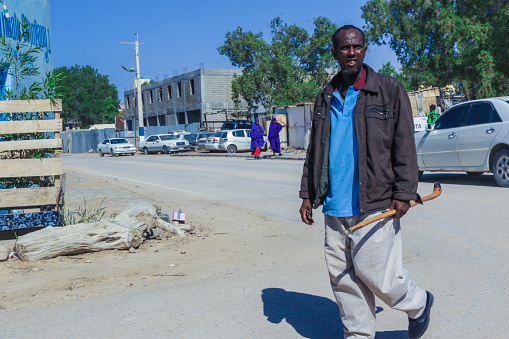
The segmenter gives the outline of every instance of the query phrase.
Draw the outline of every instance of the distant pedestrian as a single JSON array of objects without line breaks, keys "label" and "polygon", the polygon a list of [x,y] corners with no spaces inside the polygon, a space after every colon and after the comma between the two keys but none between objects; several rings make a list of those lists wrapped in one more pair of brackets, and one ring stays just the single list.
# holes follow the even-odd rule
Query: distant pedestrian
[{"label": "distant pedestrian", "polygon": [[263,137],[264,135],[264,130],[260,124],[259,123],[259,119],[256,119],[254,124],[251,129],[251,155],[254,155],[255,159],[260,159],[261,148],[264,147],[265,142]]},{"label": "distant pedestrian", "polygon": [[427,123],[429,124],[434,122],[440,115],[436,110],[436,106],[433,104],[431,105],[430,106],[430,113],[428,115],[428,119]]},{"label": "distant pedestrian", "polygon": [[271,122],[268,135],[268,139],[271,145],[271,147],[274,156],[278,152],[280,157],[282,155],[281,150],[280,142],[279,133],[282,129],[282,125],[277,121],[275,117],[273,117],[271,121]]}]

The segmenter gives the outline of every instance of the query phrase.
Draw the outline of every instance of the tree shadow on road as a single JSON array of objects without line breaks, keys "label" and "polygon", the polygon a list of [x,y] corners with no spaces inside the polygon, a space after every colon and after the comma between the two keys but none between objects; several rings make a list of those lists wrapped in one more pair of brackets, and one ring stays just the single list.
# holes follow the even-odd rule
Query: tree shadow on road
[{"label": "tree shadow on road", "polygon": [[[262,300],[264,304],[264,314],[271,323],[277,324],[284,320],[293,327],[298,334],[305,338],[321,339],[326,338],[343,338],[343,327],[340,317],[340,312],[336,303],[328,298],[296,292],[287,291],[280,288],[267,288],[262,291]],[[387,331],[383,332],[377,332],[376,339],[391,339],[408,338],[407,331]],[[383,310],[381,307],[377,307],[377,314]]]}]

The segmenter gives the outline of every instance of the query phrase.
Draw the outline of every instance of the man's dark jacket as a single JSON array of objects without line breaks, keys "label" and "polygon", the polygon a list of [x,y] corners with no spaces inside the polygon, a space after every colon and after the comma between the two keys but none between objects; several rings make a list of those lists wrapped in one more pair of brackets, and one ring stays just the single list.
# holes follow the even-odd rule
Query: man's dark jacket
[{"label": "man's dark jacket", "polygon": [[[422,201],[417,193],[418,179],[418,169],[415,146],[413,117],[410,102],[404,86],[390,76],[379,74],[364,63],[364,68],[367,73],[366,81],[358,96],[354,115],[356,132],[358,141],[359,177],[359,193],[361,214],[384,209],[390,207],[392,199]],[[329,190],[329,152],[331,128],[330,112],[334,89],[340,88],[343,78],[340,71],[318,95],[315,103],[310,141],[304,166],[299,195],[302,199],[309,198],[314,209],[322,204]]]}]

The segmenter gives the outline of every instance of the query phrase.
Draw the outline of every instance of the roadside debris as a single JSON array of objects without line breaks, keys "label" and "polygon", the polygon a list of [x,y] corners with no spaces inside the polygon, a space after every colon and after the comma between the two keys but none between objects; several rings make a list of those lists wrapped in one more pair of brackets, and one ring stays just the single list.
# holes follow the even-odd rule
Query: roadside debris
[{"label": "roadside debris", "polygon": [[10,250],[5,247],[6,246],[0,245],[0,261],[4,261],[8,259],[9,257]]},{"label": "roadside debris", "polygon": [[51,258],[63,255],[70,255],[107,250],[119,249],[132,251],[139,247],[145,238],[162,239],[163,232],[173,233],[185,238],[188,231],[192,231],[194,227],[179,222],[169,223],[159,217],[160,207],[149,202],[141,200],[130,204],[112,220],[102,219],[97,222],[76,224],[63,227],[48,227],[19,237],[13,249],[22,261],[32,261]]}]

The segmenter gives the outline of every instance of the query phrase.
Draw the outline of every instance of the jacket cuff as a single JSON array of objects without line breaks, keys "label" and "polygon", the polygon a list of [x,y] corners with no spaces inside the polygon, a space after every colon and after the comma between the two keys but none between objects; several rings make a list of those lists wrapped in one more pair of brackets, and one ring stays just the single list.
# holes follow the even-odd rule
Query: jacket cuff
[{"label": "jacket cuff", "polygon": [[299,191],[299,197],[302,199],[309,199],[309,196],[307,191]]},{"label": "jacket cuff", "polygon": [[420,204],[422,204],[423,203],[421,198],[419,194],[415,193],[409,193],[397,192],[399,193],[394,193],[392,197],[393,200],[397,200],[401,201],[408,200],[412,200]]}]

